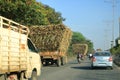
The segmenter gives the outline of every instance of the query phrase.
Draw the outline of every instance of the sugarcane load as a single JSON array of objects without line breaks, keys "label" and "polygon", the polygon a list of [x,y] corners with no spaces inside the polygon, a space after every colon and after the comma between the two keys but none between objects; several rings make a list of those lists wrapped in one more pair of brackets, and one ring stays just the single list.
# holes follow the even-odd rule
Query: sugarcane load
[{"label": "sugarcane load", "polygon": [[86,44],[82,44],[78,43],[80,44],[74,44],[72,45],[73,51],[75,54],[80,53],[84,55],[86,55],[88,50],[88,45]]}]

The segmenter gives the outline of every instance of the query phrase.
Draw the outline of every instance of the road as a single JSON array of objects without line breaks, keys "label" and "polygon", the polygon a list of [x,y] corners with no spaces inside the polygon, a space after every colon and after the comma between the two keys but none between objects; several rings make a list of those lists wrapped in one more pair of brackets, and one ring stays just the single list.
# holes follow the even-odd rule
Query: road
[{"label": "road", "polygon": [[118,67],[115,65],[113,65],[113,70],[109,70],[105,68],[101,68],[91,69],[90,66],[90,60],[88,59],[85,60],[80,63],[82,64],[77,64],[77,62],[78,61],[74,60],[63,66],[57,67],[54,65],[53,65],[42,67],[42,73],[40,77],[38,77],[38,80],[120,80],[120,67]]}]

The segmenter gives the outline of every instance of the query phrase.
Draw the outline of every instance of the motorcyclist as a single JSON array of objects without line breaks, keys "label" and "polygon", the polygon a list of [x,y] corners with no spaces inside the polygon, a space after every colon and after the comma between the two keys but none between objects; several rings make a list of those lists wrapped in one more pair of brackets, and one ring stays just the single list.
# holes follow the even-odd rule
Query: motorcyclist
[{"label": "motorcyclist", "polygon": [[81,63],[81,59],[82,55],[81,53],[77,53],[77,60],[79,64]]}]

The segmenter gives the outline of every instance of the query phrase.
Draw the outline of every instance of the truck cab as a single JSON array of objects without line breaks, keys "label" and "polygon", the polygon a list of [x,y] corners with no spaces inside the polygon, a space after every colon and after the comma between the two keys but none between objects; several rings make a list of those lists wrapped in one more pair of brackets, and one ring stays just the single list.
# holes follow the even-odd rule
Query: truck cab
[{"label": "truck cab", "polygon": [[35,75],[36,72],[36,76],[39,75],[40,75],[41,71],[41,59],[39,55],[39,53],[37,49],[29,37],[27,40],[28,49],[29,51],[28,50],[29,54],[28,59],[28,65],[29,63],[28,68],[26,72],[27,72],[26,78],[27,77],[31,77],[33,74],[32,75],[33,71]]}]

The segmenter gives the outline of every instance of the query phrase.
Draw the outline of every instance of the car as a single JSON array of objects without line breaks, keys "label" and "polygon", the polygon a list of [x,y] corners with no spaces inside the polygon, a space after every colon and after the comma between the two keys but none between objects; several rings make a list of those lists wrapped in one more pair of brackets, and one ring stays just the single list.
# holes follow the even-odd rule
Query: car
[{"label": "car", "polygon": [[98,51],[100,52],[95,52],[93,55],[92,59],[91,60],[91,65],[92,69],[95,67],[106,67],[112,69],[113,69],[113,60],[112,56],[110,52],[102,51]]}]

